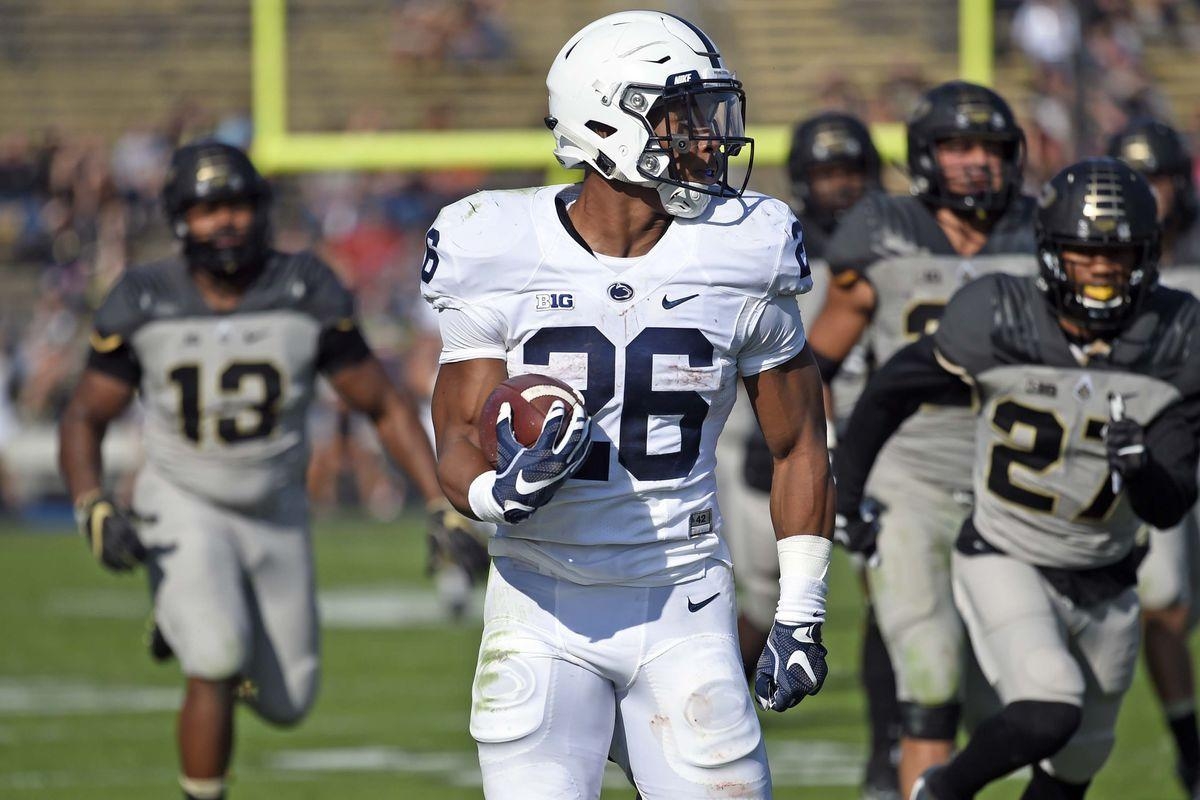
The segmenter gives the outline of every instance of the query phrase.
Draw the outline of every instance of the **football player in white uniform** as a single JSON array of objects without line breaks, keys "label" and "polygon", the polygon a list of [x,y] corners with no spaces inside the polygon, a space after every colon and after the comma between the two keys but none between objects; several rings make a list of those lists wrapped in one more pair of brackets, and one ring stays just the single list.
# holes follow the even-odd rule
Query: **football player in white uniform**
[{"label": "football player in white uniform", "polygon": [[[270,188],[241,151],[222,143],[185,145],[174,154],[163,195],[173,229],[183,243],[183,257],[127,270],[97,311],[88,365],[60,422],[61,465],[81,527],[95,556],[109,569],[125,572],[144,562],[153,591],[156,626],[152,646],[158,657],[176,654],[187,681],[178,727],[182,787],[189,800],[221,800],[232,750],[234,705],[239,696],[262,718],[279,725],[295,725],[306,715],[316,695],[319,668],[315,589],[305,486],[308,451],[306,417],[318,374],[323,374],[350,407],[370,417],[389,456],[404,468],[430,506],[430,540],[445,545],[469,537],[466,519],[451,509],[438,489],[433,452],[411,399],[394,389],[356,326],[353,298],[325,264],[309,254],[284,254],[270,249]],[[131,510],[102,490],[101,444],[107,425],[128,407],[136,392],[143,398],[146,465],[138,477]]]},{"label": "football player in white uniform", "polygon": [[[819,689],[827,670],[821,638],[832,522],[832,486],[828,469],[820,378],[806,343],[795,295],[812,287],[799,224],[784,202],[745,191],[732,177],[735,156],[751,157],[753,142],[744,135],[744,93],[710,39],[694,25],[670,14],[631,10],[599,19],[569,39],[548,74],[550,127],[562,165],[585,168],[583,184],[477,194],[444,209],[429,232],[423,293],[438,311],[444,347],[433,402],[441,485],[457,508],[498,526],[490,545],[493,558],[470,722],[489,798],[597,798],[609,746],[644,798],[771,797],[765,748],[741,669],[729,553],[722,539],[714,475],[716,442],[742,376],[775,460],[771,511],[779,541],[781,591],[775,621],[754,682],[760,704],[781,712]],[[552,408],[537,443],[524,448],[513,438],[507,405],[494,421],[500,446],[498,465],[487,463],[478,445],[477,420],[488,394],[507,376],[535,372],[559,377],[581,391],[583,409]]]}]

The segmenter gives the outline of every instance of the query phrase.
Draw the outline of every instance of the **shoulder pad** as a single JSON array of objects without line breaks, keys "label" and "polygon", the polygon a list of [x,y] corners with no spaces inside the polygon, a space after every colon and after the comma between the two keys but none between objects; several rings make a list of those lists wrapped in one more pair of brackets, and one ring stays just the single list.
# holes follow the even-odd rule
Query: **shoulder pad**
[{"label": "shoulder pad", "polygon": [[1009,363],[1036,362],[1038,358],[1038,338],[1031,294],[1033,281],[1001,273],[992,273],[971,281],[954,295],[946,309],[935,335],[935,343],[939,351],[951,362],[974,376],[997,362]]},{"label": "shoulder pad", "polygon": [[95,335],[93,346],[100,340],[107,339],[109,343],[127,339],[143,325],[154,318],[164,299],[171,300],[172,286],[183,267],[177,260],[167,260],[128,268],[113,285],[92,318]]},{"label": "shoulder pad", "polygon": [[1200,388],[1200,302],[1190,293],[1157,285],[1150,293],[1136,318],[1117,341],[1111,359],[1113,363],[1175,383],[1186,381],[1195,389]]},{"label": "shoulder pad", "polygon": [[[530,255],[540,253],[533,221],[534,205],[542,192],[558,193],[564,186],[480,192],[444,207],[427,233],[425,258],[422,265],[423,296],[435,306],[452,298],[463,299],[491,294],[513,286],[514,270],[521,260],[536,264],[536,257],[530,262]],[[496,269],[496,259],[510,254],[520,254],[520,258],[506,261],[506,269]]]},{"label": "shoulder pad", "polygon": [[[851,270],[864,275],[870,266],[881,259],[908,256],[930,251],[932,242],[922,241],[921,222],[929,213],[919,200],[906,196],[891,196],[882,191],[875,191],[867,194],[849,211],[839,224],[829,243],[826,256],[834,276]],[[937,225],[930,219],[929,224]]]},{"label": "shoulder pad", "polygon": [[278,282],[279,302],[298,309],[315,318],[323,328],[352,323],[355,315],[355,300],[353,294],[347,289],[328,264],[310,250],[294,254],[274,253],[274,268],[278,270]]},{"label": "shoulder pad", "polygon": [[674,223],[693,227],[699,238],[695,243],[698,255],[705,260],[717,261],[717,254],[725,254],[722,260],[744,266],[737,275],[729,276],[734,283],[743,284],[752,291],[770,296],[802,294],[810,290],[812,285],[811,274],[805,249],[803,227],[786,203],[774,197],[748,191],[740,198],[711,202],[705,213],[695,220],[678,220]]}]

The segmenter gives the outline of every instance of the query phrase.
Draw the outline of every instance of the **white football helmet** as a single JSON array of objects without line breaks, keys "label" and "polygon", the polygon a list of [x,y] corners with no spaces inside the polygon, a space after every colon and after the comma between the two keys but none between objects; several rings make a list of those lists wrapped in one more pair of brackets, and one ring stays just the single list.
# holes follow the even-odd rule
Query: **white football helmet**
[{"label": "white football helmet", "polygon": [[[656,188],[667,213],[689,219],[702,213],[712,196],[737,197],[744,191],[753,161],[753,140],[745,136],[745,97],[741,84],[727,68],[714,43],[698,27],[683,19],[663,12],[627,11],[600,18],[573,36],[556,56],[547,77],[550,113],[545,122],[556,137],[555,156],[566,169],[589,165],[608,179]],[[746,155],[745,175],[736,189],[729,184],[730,159]]]}]

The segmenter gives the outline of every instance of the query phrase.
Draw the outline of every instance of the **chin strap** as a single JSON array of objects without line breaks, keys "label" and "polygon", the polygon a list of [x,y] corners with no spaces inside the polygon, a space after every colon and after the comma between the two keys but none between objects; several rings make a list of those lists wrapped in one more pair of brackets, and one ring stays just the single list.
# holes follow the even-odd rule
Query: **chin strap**
[{"label": "chin strap", "polygon": [[692,189],[671,184],[660,183],[655,186],[665,211],[672,216],[688,219],[697,217],[704,212],[713,196]]}]

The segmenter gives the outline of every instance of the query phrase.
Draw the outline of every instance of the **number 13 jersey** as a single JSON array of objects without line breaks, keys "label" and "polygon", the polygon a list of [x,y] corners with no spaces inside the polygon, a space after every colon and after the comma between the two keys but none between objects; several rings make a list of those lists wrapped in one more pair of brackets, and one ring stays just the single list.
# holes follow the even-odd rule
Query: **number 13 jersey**
[{"label": "number 13 jersey", "polygon": [[594,423],[592,452],[578,473],[559,490],[552,501],[518,526],[499,526],[491,553],[516,557],[549,574],[584,584],[665,585],[699,577],[709,556],[728,562],[716,500],[715,457],[717,439],[735,399],[737,375],[752,375],[787,362],[804,348],[805,338],[795,296],[812,288],[799,224],[783,202],[752,192],[737,200],[715,201],[695,220],[674,219],[651,251],[639,259],[613,259],[593,254],[571,224],[567,211],[579,188],[558,186],[517,191],[482,192],[445,208],[429,231],[422,273],[425,297],[438,311],[443,340],[442,363],[484,358],[505,360],[509,375],[540,373],[560,378],[580,391]]},{"label": "number 13 jersey", "polygon": [[326,265],[311,255],[274,253],[233,312],[219,313],[207,307],[182,260],[177,259],[131,268],[119,279],[95,315],[88,366],[139,388],[144,411],[144,446],[147,465],[182,490],[217,504],[261,516],[273,514],[278,491],[287,486],[303,485],[308,459],[306,416],[318,370],[329,374],[366,358],[370,353],[354,321],[354,299]]}]

